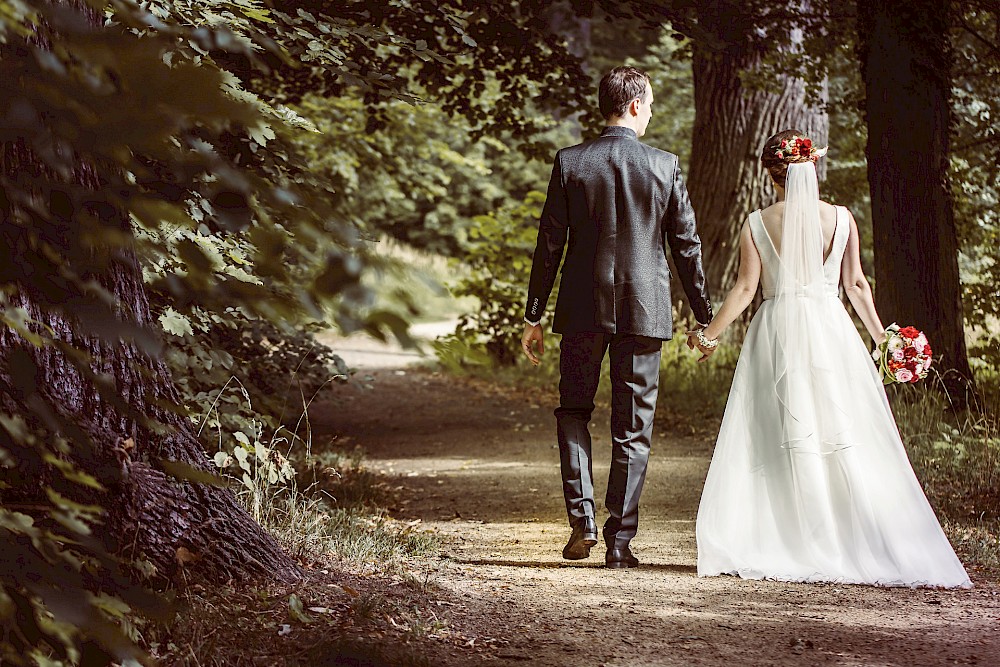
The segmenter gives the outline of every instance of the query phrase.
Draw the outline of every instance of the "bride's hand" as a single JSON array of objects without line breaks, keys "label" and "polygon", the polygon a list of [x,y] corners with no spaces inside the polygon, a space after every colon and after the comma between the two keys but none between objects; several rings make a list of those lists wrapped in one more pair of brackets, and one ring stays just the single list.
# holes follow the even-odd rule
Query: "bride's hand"
[{"label": "bride's hand", "polygon": [[697,345],[697,349],[703,354],[697,361],[701,363],[707,360],[717,349],[717,347],[709,348],[699,345]]},{"label": "bride's hand", "polygon": [[699,344],[697,336],[700,330],[695,330],[686,332],[687,338],[687,346],[692,350],[696,349],[703,354],[697,361],[701,363],[705,361],[718,349],[717,346],[709,348]]}]

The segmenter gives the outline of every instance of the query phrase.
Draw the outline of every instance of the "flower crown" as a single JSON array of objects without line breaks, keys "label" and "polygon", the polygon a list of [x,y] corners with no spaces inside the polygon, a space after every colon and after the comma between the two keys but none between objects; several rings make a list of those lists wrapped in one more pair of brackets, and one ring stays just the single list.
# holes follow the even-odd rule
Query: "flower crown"
[{"label": "flower crown", "polygon": [[795,163],[807,160],[815,162],[827,153],[829,147],[815,148],[812,143],[811,139],[793,135],[791,138],[781,140],[779,147],[775,151],[774,156],[779,159],[787,163]]}]

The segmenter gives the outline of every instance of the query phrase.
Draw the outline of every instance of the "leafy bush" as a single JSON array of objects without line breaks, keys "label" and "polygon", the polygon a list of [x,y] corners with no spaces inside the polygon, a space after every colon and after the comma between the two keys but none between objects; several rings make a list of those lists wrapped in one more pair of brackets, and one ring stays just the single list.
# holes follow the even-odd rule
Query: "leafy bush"
[{"label": "leafy bush", "polygon": [[[0,664],[17,666],[38,665],[105,665],[114,661],[135,667],[143,653],[135,646],[142,617],[163,621],[169,607],[144,587],[142,572],[150,573],[143,563],[129,563],[112,555],[117,545],[101,530],[102,507],[83,502],[79,497],[103,486],[101,482],[83,471],[68,458],[70,442],[48,430],[31,428],[21,415],[0,414],[0,559]],[[45,502],[20,502],[16,489],[27,479],[43,486]]]},{"label": "leafy bush", "polygon": [[[458,297],[475,297],[479,304],[478,310],[461,316],[454,337],[439,347],[445,354],[450,344],[484,349],[491,359],[503,366],[513,365],[520,356],[520,332],[522,328],[524,300],[531,268],[531,259],[537,235],[537,225],[545,195],[537,191],[531,191],[522,202],[509,204],[488,215],[477,216],[468,232],[468,249],[463,261],[470,275],[459,280],[453,291]],[[555,303],[555,290],[549,302]]]}]

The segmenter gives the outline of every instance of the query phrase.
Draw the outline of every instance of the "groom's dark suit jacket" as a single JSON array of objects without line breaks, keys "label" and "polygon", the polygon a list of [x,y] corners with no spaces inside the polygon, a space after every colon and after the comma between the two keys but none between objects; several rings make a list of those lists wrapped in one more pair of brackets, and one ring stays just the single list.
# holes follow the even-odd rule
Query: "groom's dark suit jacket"
[{"label": "groom's dark suit jacket", "polygon": [[526,320],[533,322],[541,320],[568,240],[553,328],[556,333],[600,332],[638,335],[663,339],[672,338],[670,271],[666,254],[669,248],[696,320],[706,324],[712,316],[694,214],[678,166],[678,156],[640,143],[633,129],[609,125],[598,139],[557,152],[539,227],[526,308]]}]

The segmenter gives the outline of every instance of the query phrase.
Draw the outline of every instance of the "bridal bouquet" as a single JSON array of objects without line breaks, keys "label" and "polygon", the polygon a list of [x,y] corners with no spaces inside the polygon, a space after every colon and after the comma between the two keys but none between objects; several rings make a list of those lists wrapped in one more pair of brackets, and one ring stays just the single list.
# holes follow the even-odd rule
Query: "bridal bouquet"
[{"label": "bridal bouquet", "polygon": [[877,346],[871,355],[878,364],[884,384],[903,383],[913,383],[926,377],[932,362],[932,350],[924,333],[911,326],[901,328],[895,322],[886,328],[887,339]]}]

